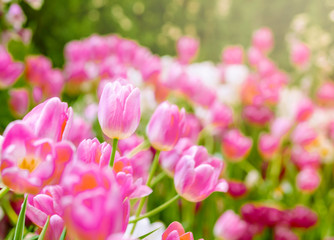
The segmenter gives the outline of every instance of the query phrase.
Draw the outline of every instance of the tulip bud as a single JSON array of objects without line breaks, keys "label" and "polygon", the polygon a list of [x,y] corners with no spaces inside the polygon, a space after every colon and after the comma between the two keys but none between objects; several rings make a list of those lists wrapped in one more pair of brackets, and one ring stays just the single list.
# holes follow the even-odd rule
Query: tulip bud
[{"label": "tulip bud", "polygon": [[177,43],[177,48],[178,56],[180,63],[184,64],[188,64],[195,56],[197,52],[199,47],[199,43],[196,39],[189,37],[185,37],[187,36],[180,38]]},{"label": "tulip bud", "polygon": [[120,85],[122,84],[117,81],[112,83],[108,83],[104,88],[100,99],[98,113],[98,119],[103,132],[107,137],[114,139],[123,139],[129,137],[134,133],[138,126],[140,121],[140,92],[138,88],[134,88],[131,84]]},{"label": "tulip bud", "polygon": [[23,12],[19,4],[14,3],[12,4],[11,4],[8,11],[6,15],[6,20],[12,25],[15,30],[20,30],[22,26],[25,22],[26,21],[26,17]]},{"label": "tulip bud", "polygon": [[224,212],[217,221],[214,227],[214,235],[220,239],[229,240],[234,240],[241,239],[241,238],[247,230],[247,223],[244,221],[236,214],[231,210],[227,210],[229,211]]},{"label": "tulip bud", "polygon": [[260,136],[258,148],[260,153],[266,158],[269,159],[276,153],[279,147],[280,143],[280,139],[279,139],[276,137],[269,134],[263,134]]},{"label": "tulip bud", "polygon": [[295,117],[298,122],[302,122],[307,120],[310,118],[314,111],[314,107],[312,101],[308,99],[304,99],[298,104],[297,109],[296,115]]},{"label": "tulip bud", "polygon": [[320,176],[315,169],[311,168],[305,168],[298,173],[296,180],[297,187],[302,191],[305,192],[312,192],[318,188],[320,184],[321,179]]},{"label": "tulip bud", "polygon": [[167,102],[162,102],[157,108],[153,114],[147,126],[146,131],[148,137],[150,141],[152,146],[156,149],[162,151],[169,151],[175,146],[179,139],[182,133],[183,129],[185,115],[185,111],[183,108],[179,112],[179,108],[175,105],[170,104]]},{"label": "tulip bud", "polygon": [[225,48],[222,54],[222,60],[224,64],[242,64],[243,60],[243,48],[239,46],[231,46],[226,48]]},{"label": "tulip bud", "polygon": [[224,153],[228,158],[229,160],[234,161],[241,161],[249,152],[252,146],[252,140],[242,135],[238,129],[234,129],[232,130],[231,130],[225,134],[222,140],[222,148]]},{"label": "tulip bud", "polygon": [[313,226],[317,223],[318,219],[317,215],[315,212],[308,208],[303,206],[296,206],[295,208],[287,211],[287,217],[289,224],[291,227],[302,228],[309,228]]},{"label": "tulip bud", "polygon": [[12,112],[15,116],[20,117],[24,116],[28,110],[29,106],[29,94],[27,90],[23,88],[19,89],[11,89],[9,92],[10,97],[9,102],[9,106]]},{"label": "tulip bud", "polygon": [[178,222],[174,222],[170,224],[165,231],[162,236],[162,240],[176,240],[180,239],[189,240],[194,240],[193,236],[194,235],[190,232],[185,233],[183,226]]},{"label": "tulip bud", "polygon": [[258,30],[254,32],[252,40],[253,47],[257,48],[258,49],[262,52],[266,52],[270,51],[273,46],[273,37],[272,33],[270,29],[263,27],[265,28],[258,29]]},{"label": "tulip bud", "polygon": [[299,67],[304,67],[309,63],[310,57],[310,50],[308,46],[306,44],[302,43],[297,43],[292,46],[291,55],[291,62],[295,65]]},{"label": "tulip bud", "polygon": [[229,195],[230,195],[235,198],[238,198],[243,196],[247,193],[247,189],[246,185],[242,182],[238,181],[228,181],[228,191]]}]

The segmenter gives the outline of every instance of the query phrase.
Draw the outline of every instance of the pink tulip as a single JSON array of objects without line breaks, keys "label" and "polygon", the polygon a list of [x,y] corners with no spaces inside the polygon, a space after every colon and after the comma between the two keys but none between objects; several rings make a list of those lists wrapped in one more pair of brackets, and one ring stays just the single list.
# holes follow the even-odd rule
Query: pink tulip
[{"label": "pink tulip", "polygon": [[243,48],[239,46],[231,46],[224,49],[222,55],[222,59],[224,64],[242,64],[243,60]]},{"label": "pink tulip", "polygon": [[295,65],[300,67],[304,67],[309,63],[310,57],[310,50],[308,46],[306,44],[302,43],[297,43],[292,46],[291,55],[291,62]]},{"label": "pink tulip", "polygon": [[305,123],[299,123],[294,130],[291,135],[291,139],[294,144],[300,145],[304,146],[311,143],[316,139],[317,135],[317,134],[314,129],[309,126]]},{"label": "pink tulip", "polygon": [[0,89],[6,88],[14,84],[15,82],[19,77],[23,71],[25,66],[21,63],[15,62],[14,63],[10,55],[4,47],[0,46]]},{"label": "pink tulip", "polygon": [[327,81],[322,84],[317,91],[317,99],[322,105],[329,106],[334,106],[334,83],[329,81]]},{"label": "pink tulip", "polygon": [[[89,164],[95,164],[102,168],[110,166],[109,165],[110,157],[112,148],[111,148],[110,144],[106,143],[107,142],[100,143],[97,138],[93,138],[95,139],[86,139],[82,141],[79,145],[77,149],[77,160],[84,163]],[[119,158],[119,155],[117,151],[116,154],[116,158]]]},{"label": "pink tulip", "polygon": [[191,114],[186,114],[185,117],[183,129],[182,134],[181,133],[182,138],[187,138],[191,140],[192,142],[196,143],[198,139],[199,133],[201,132],[202,128],[202,126],[199,120],[195,115]]},{"label": "pink tulip", "polygon": [[241,213],[243,218],[246,222],[254,224],[258,224],[270,227],[277,226],[275,225],[281,224],[284,219],[284,212],[277,208],[264,205],[257,206],[253,204],[249,203],[248,203],[241,207]]},{"label": "pink tulip", "polygon": [[304,149],[301,147],[294,147],[291,152],[291,160],[300,170],[311,167],[312,168],[316,169],[316,168],[320,167],[321,163],[321,159],[319,154],[315,152],[309,152]]},{"label": "pink tulip", "polygon": [[23,118],[23,121],[29,126],[36,136],[44,138],[50,138],[55,141],[60,141],[68,138],[69,133],[72,125],[73,117],[73,111],[71,107],[68,107],[68,104],[64,102],[61,102],[59,98],[54,97],[45,101],[34,108]]},{"label": "pink tulip", "polygon": [[159,160],[160,160],[161,167],[164,169],[169,176],[174,176],[175,170],[175,168],[177,164],[187,149],[189,149],[194,144],[187,138],[181,138],[172,150],[163,152],[161,152]]},{"label": "pink tulip", "polygon": [[211,106],[209,110],[210,112],[210,123],[214,126],[220,129],[225,129],[230,125],[232,124],[233,120],[233,113],[232,109],[225,105],[224,105],[217,102]]},{"label": "pink tulip", "polygon": [[295,117],[298,122],[302,122],[308,120],[312,115],[314,111],[314,107],[313,102],[309,99],[306,98],[304,99],[298,103],[297,109]]},{"label": "pink tulip", "polygon": [[[134,179],[137,179],[142,178],[144,182],[146,182],[148,175],[149,170],[153,159],[153,154],[152,152],[149,148],[148,150],[144,150],[134,155],[131,159],[131,163],[133,171],[133,175]],[[143,139],[134,134],[130,137],[126,139],[120,140],[118,143],[118,148],[122,156],[126,156],[128,154],[136,147],[144,141]]]},{"label": "pink tulip", "polygon": [[51,139],[42,138],[38,138],[27,124],[22,121],[15,121],[8,125],[5,131],[3,144],[1,154],[1,171],[2,179],[5,184],[16,192],[23,193],[37,194],[45,185],[52,183],[58,183],[63,170],[65,166],[72,158],[74,152],[72,145],[66,142],[53,143]]},{"label": "pink tulip", "polygon": [[49,225],[46,232],[45,239],[52,240],[58,240],[60,237],[64,228],[64,220],[62,219],[63,211],[60,200],[63,194],[63,190],[61,186],[57,185],[53,185],[44,187],[41,192],[37,196],[29,195],[28,197],[26,214],[29,219],[40,228],[42,229],[47,221],[47,217],[50,216]]},{"label": "pink tulip", "polygon": [[219,238],[221,239],[228,240],[239,240],[247,231],[248,224],[244,221],[236,214],[231,210],[228,210],[222,214],[216,223],[214,227],[214,235]]},{"label": "pink tulip", "polygon": [[215,157],[210,157],[207,152],[205,148],[201,146],[193,146],[186,151],[183,156],[178,162],[175,169],[174,182],[175,187],[177,192],[184,198],[189,201],[194,202],[199,202],[203,200],[208,197],[211,193],[217,191],[222,192],[226,192],[228,189],[228,185],[225,179],[219,179],[221,172],[223,168],[223,162]]},{"label": "pink tulip", "polygon": [[270,134],[262,134],[260,137],[258,145],[259,152],[266,158],[268,159],[272,158],[274,154],[278,151],[280,144],[280,139]]},{"label": "pink tulip", "polygon": [[194,240],[193,234],[190,232],[185,233],[183,226],[178,222],[172,222],[167,228],[163,234],[161,240]]},{"label": "pink tulip", "polygon": [[248,51],[248,60],[250,64],[250,65],[258,67],[258,65],[260,62],[264,57],[262,52],[258,49],[254,47],[251,47]]},{"label": "pink tulip", "polygon": [[257,67],[258,72],[261,78],[267,78],[273,75],[277,70],[277,69],[274,63],[270,59],[266,58],[262,58],[259,63]]},{"label": "pink tulip", "polygon": [[27,112],[29,107],[29,94],[27,90],[23,88],[19,89],[11,89],[9,92],[10,97],[9,100],[9,106],[12,112],[15,116],[20,117],[24,116]]},{"label": "pink tulip", "polygon": [[152,192],[152,189],[147,186],[143,183],[143,179],[140,178],[136,180],[134,180],[133,175],[133,171],[132,164],[131,160],[125,157],[121,157],[117,159],[116,158],[113,168],[116,180],[120,187],[120,191],[122,192],[123,198],[123,199],[130,198],[128,199],[139,198],[144,197],[148,195]]},{"label": "pink tulip", "polygon": [[309,167],[300,171],[297,176],[296,181],[298,189],[299,189],[304,192],[312,192],[316,190],[319,187],[321,180],[320,176],[315,169]]},{"label": "pink tulip", "polygon": [[247,188],[245,184],[243,182],[239,181],[228,181],[228,194],[234,198],[238,198],[244,196],[247,192]]},{"label": "pink tulip", "polygon": [[22,26],[26,21],[26,17],[24,14],[24,13],[19,5],[15,3],[14,3],[12,4],[11,4],[8,11],[6,15],[6,19],[8,23],[12,25],[15,30],[19,30],[23,27]]},{"label": "pink tulip", "polygon": [[262,52],[267,52],[271,50],[273,46],[273,37],[272,33],[270,29],[263,27],[265,28],[258,29],[258,30],[254,32],[252,40],[253,47],[257,48],[258,49]]},{"label": "pink tulip", "polygon": [[190,63],[195,56],[198,51],[199,45],[199,41],[193,38],[184,36],[178,40],[177,45],[178,58],[181,64],[186,64]]},{"label": "pink tulip", "polygon": [[112,83],[108,83],[104,88],[100,99],[98,113],[98,117],[100,125],[104,134],[110,138],[123,139],[129,137],[134,133],[137,128],[139,124],[140,118],[140,92],[138,88],[134,88],[131,84],[122,85],[117,81]]},{"label": "pink tulip", "polygon": [[318,217],[316,213],[310,209],[304,206],[296,206],[296,207],[292,209],[287,211],[286,216],[287,220],[288,218],[288,222],[291,227],[300,228],[305,228],[305,229],[309,228],[313,226],[317,223],[318,219]]},{"label": "pink tulip", "polygon": [[28,56],[26,59],[26,79],[33,84],[41,86],[43,84],[48,73],[52,68],[52,64],[50,60],[47,58],[41,55],[37,56]]},{"label": "pink tulip", "polygon": [[276,120],[275,118],[271,124],[270,128],[271,132],[271,135],[275,136],[278,138],[284,137],[283,136],[288,134],[292,126],[292,124],[290,120],[286,118],[276,118]]},{"label": "pink tulip", "polygon": [[73,122],[72,125],[70,133],[69,131],[68,140],[70,141],[76,146],[78,146],[84,139],[88,139],[93,137],[92,125],[84,120],[84,119],[78,116],[74,116]]},{"label": "pink tulip", "polygon": [[239,130],[235,129],[228,131],[224,136],[222,140],[222,148],[225,155],[232,161],[239,161],[246,157],[246,156],[249,152],[252,146],[252,139],[246,137],[241,134]]},{"label": "pink tulip", "polygon": [[119,191],[118,185],[110,168],[100,168],[94,164],[88,164],[76,163],[66,169],[63,176],[61,183],[64,189],[64,194],[61,199],[61,204],[64,212],[63,217],[67,230],[68,235],[71,239],[92,240],[102,240],[107,239],[110,235],[124,232],[128,222],[129,204],[128,200],[123,202],[121,194]]},{"label": "pink tulip", "polygon": [[157,108],[153,114],[147,126],[146,132],[152,146],[156,149],[160,151],[169,151],[175,146],[179,139],[182,133],[185,115],[185,110],[182,108],[180,112],[179,109],[176,105],[170,104],[167,102],[162,102]]},{"label": "pink tulip", "polygon": [[267,124],[267,123],[271,121],[274,115],[273,113],[268,107],[259,105],[250,105],[243,108],[243,116],[248,122],[256,125],[263,126]]},{"label": "pink tulip", "polygon": [[299,240],[299,238],[293,231],[288,228],[284,226],[279,226],[275,228],[274,236],[274,240]]}]

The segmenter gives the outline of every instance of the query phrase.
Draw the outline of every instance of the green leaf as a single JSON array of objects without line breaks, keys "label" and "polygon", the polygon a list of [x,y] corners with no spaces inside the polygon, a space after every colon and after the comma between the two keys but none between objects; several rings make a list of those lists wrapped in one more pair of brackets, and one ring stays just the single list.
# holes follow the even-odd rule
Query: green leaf
[{"label": "green leaf", "polygon": [[139,239],[143,239],[152,234],[161,228],[161,227],[158,228],[146,234],[139,237]]},{"label": "green leaf", "polygon": [[26,195],[19,214],[18,221],[16,225],[15,232],[13,240],[22,240],[23,238],[24,229],[25,225],[25,217],[27,201],[28,195]]},{"label": "green leaf", "polygon": [[50,218],[50,216],[48,216],[47,220],[39,237],[38,240],[43,240],[47,229],[49,224]]},{"label": "green leaf", "polygon": [[64,240],[66,236],[67,231],[65,227],[64,228],[64,229],[59,240]]}]

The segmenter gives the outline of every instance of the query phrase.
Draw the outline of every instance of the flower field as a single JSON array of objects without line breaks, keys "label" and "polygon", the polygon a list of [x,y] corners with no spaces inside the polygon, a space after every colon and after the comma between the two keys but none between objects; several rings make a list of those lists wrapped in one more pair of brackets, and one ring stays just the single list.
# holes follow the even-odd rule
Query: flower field
[{"label": "flower field", "polygon": [[[64,240],[251,240],[264,239],[287,240],[310,239],[334,240],[334,84],[333,77],[334,57],[330,33],[318,30],[318,38],[309,37],[305,17],[301,15],[296,17],[286,38],[288,52],[283,54],[284,64],[273,58],[277,41],[274,30],[265,26],[253,30],[246,46],[232,43],[216,50],[220,56],[220,61],[198,58],[203,47],[210,52],[198,37],[185,34],[178,36],[175,43],[175,54],[160,55],[137,41],[115,33],[103,34],[94,33],[67,42],[63,49],[63,64],[55,64],[60,58],[53,52],[40,53],[36,44],[39,35],[28,27],[33,21],[31,11],[43,11],[43,0],[9,1],[0,1],[0,39],[0,239],[12,240]],[[138,12],[141,8],[139,4],[134,10]]]}]

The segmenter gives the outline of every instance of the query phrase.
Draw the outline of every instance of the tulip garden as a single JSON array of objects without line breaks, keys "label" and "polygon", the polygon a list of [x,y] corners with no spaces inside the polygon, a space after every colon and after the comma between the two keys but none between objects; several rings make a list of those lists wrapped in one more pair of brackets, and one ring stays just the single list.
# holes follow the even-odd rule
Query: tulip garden
[{"label": "tulip garden", "polygon": [[[176,55],[159,55],[134,40],[115,34],[95,34],[67,42],[63,50],[64,66],[54,68],[53,59],[43,54],[26,54],[20,59],[11,41],[30,44],[32,31],[24,27],[27,20],[21,5],[13,1],[0,1],[0,26],[6,26],[6,30],[1,30],[0,63],[0,239],[11,240],[140,240],[235,240],[268,239],[282,240],[319,239],[329,240],[334,238],[334,82],[330,73],[334,66],[324,57],[315,62],[315,53],[305,39],[296,34],[289,37],[289,53],[285,58],[288,68],[283,68],[270,56],[275,47],[275,34],[271,28],[264,26],[253,30],[246,47],[232,43],[217,51],[221,52],[221,61],[196,60],[202,46],[199,38],[183,35],[175,43]],[[24,6],[37,10],[43,6],[43,0],[24,0]]]}]

